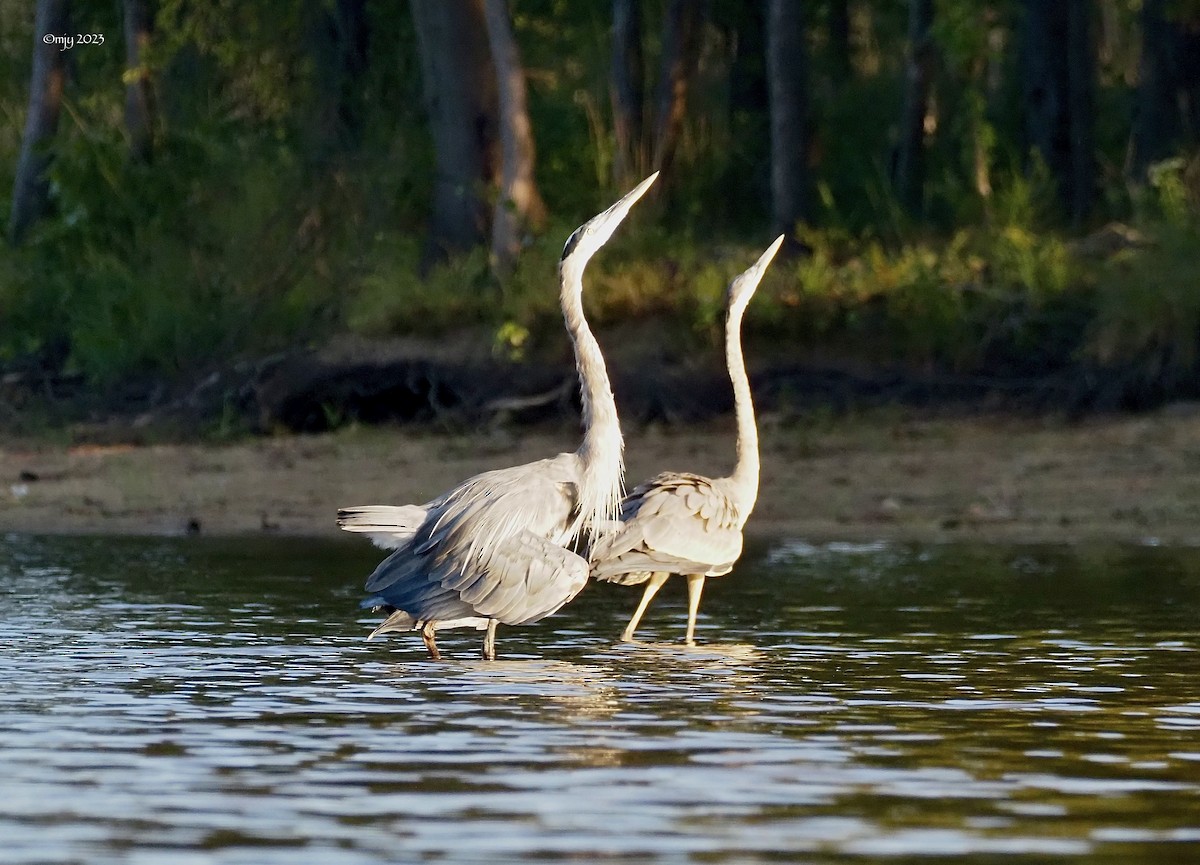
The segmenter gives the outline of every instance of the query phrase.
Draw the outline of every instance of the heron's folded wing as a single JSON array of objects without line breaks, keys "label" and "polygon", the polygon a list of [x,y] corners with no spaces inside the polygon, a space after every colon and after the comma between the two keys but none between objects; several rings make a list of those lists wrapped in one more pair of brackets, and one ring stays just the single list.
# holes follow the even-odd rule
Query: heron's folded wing
[{"label": "heron's folded wing", "polygon": [[366,590],[423,621],[483,615],[510,624],[534,621],[554,611],[579,591],[587,568],[580,557],[565,558],[566,550],[552,542],[570,537],[577,500],[576,484],[578,457],[566,453],[553,459],[476,475],[430,505],[425,519],[410,539],[383,562],[367,580]]},{"label": "heron's folded wing", "polygon": [[469,585],[459,588],[459,596],[475,610],[478,615],[494,618],[506,624],[526,624],[538,621],[556,611],[576,596],[586,584],[588,569],[587,561],[573,552],[529,531],[522,531],[513,535],[494,549]]},{"label": "heron's folded wing", "polygon": [[446,565],[412,554],[410,545],[403,545],[380,563],[368,579],[367,586],[373,594],[363,605],[385,605],[410,613],[416,620],[429,621],[467,617],[473,614],[472,608],[461,600],[457,592],[445,585],[448,572]]},{"label": "heron's folded wing", "polygon": [[378,505],[370,505],[338,509],[337,524],[344,531],[367,534],[375,545],[384,549],[396,549],[411,539],[426,517],[428,505],[404,505],[400,506]]},{"label": "heron's folded wing", "polygon": [[736,506],[718,482],[701,476],[683,473],[667,473],[636,489],[638,502],[624,528],[607,543],[599,545],[593,560],[593,576],[600,579],[628,572],[663,571],[674,573],[726,573],[741,554],[742,541]]}]

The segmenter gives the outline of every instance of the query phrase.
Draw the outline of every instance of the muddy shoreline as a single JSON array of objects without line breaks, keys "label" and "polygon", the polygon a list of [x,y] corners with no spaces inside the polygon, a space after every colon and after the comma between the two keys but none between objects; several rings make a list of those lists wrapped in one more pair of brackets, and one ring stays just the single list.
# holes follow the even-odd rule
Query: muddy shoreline
[{"label": "muddy shoreline", "polygon": [[[763,483],[758,506],[746,530],[752,535],[827,540],[981,540],[1064,543],[1114,542],[1200,544],[1200,406],[1185,402],[1145,415],[1091,418],[1081,422],[1003,417],[942,418],[892,410],[804,423],[762,416]],[[338,536],[333,520],[338,505],[421,502],[475,472],[539,458],[576,447],[578,433],[567,423],[550,428],[506,429],[454,436],[411,427],[354,427],[327,434],[255,438],[232,444],[87,445],[9,444],[0,450],[0,531],[24,533]],[[734,440],[730,418],[700,424],[626,431],[629,484],[668,468],[723,475],[730,467]]]}]

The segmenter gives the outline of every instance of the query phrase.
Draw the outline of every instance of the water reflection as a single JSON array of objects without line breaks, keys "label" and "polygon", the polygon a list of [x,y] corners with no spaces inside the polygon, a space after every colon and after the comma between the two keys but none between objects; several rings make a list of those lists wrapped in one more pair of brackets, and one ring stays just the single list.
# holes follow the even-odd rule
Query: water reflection
[{"label": "water reflection", "polygon": [[416,640],[363,641],[370,624],[354,608],[372,552],[341,544],[11,538],[0,544],[0,639],[7,649],[0,673],[0,862],[302,862],[611,860],[684,862],[807,861],[1011,861],[1012,857],[1108,862],[1191,862],[1200,836],[1200,638],[1200,556],[1189,550],[1091,550],[770,544],[751,549],[737,574],[714,583],[693,650],[675,643],[684,615],[682,591],[656,607],[643,628],[648,644],[615,644],[633,598],[594,586],[576,604],[536,628],[506,630],[500,662],[476,661],[477,640],[447,635],[448,662],[429,663]]}]

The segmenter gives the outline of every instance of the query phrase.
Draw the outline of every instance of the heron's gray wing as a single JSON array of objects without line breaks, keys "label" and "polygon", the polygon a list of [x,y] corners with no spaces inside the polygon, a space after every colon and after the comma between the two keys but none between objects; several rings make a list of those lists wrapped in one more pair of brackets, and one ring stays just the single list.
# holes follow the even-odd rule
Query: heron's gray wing
[{"label": "heron's gray wing", "polygon": [[416,628],[417,622],[412,616],[401,610],[394,610],[386,620],[377,627],[368,635],[367,639],[372,640],[381,634],[392,632],[410,631]]},{"label": "heron's gray wing", "polygon": [[[412,554],[412,544],[407,544],[399,548],[380,563],[368,579],[368,590],[376,592],[361,603],[365,607],[385,606],[409,613],[416,621],[431,621],[466,617],[474,614],[472,608],[461,600],[456,591],[444,585],[434,562]],[[377,590],[371,586],[380,586]]]},{"label": "heron's gray wing", "polygon": [[525,529],[510,537],[494,549],[488,557],[486,567],[479,570],[471,581],[458,590],[462,600],[470,604],[478,615],[494,618],[507,624],[530,624],[552,614],[576,596],[586,584],[589,568],[585,559],[571,551]]},{"label": "heron's gray wing", "polygon": [[[573,530],[577,501],[578,458],[570,453],[552,459],[477,475],[429,505],[427,515],[410,542],[391,554],[368,579],[366,589],[391,606],[408,612],[422,621],[484,614],[510,624],[502,597],[490,598],[488,576],[493,567],[504,573],[517,566],[505,556],[517,557],[537,539],[566,542]],[[518,621],[533,621],[553,611],[540,601],[520,613]],[[491,586],[491,591],[516,592],[512,577],[506,575]],[[536,592],[539,586],[534,565],[530,564],[528,578],[521,591]],[[554,595],[552,579],[547,590]]]},{"label": "heron's gray wing", "polygon": [[597,543],[592,556],[592,576],[601,579],[613,579],[625,574],[656,571],[684,574],[699,573],[714,575],[728,572],[741,553],[742,538],[736,505],[720,481],[689,473],[665,473],[638,487],[631,493],[622,509],[624,524],[621,530]]},{"label": "heron's gray wing", "polygon": [[395,549],[410,540],[425,519],[429,505],[405,505],[399,506],[369,505],[338,509],[337,524],[342,530],[357,533],[365,533],[375,545],[385,549]]}]

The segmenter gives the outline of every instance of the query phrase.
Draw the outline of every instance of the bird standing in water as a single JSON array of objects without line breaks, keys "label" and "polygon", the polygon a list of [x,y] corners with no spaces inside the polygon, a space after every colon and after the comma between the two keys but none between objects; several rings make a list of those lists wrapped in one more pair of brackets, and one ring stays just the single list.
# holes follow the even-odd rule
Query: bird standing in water
[{"label": "bird standing in water", "polygon": [[735,471],[728,477],[713,479],[690,473],[665,472],[635,488],[621,504],[621,527],[593,543],[591,577],[624,585],[646,584],[643,597],[620,639],[630,641],[649,603],[671,574],[683,574],[688,580],[688,615],[685,644],[694,645],[695,622],[705,578],[729,573],[742,551],[742,531],[757,499],[760,468],[756,420],[741,344],[741,319],[763,275],[782,243],[781,235],[752,266],[729,284],[725,337],[726,362],[734,393],[737,434]]},{"label": "bird standing in water", "polygon": [[486,631],[482,657],[494,660],[496,624],[531,624],[555,612],[582,590],[588,578],[588,561],[567,548],[585,531],[595,534],[615,520],[623,491],[623,443],[611,386],[600,348],[583,315],[583,269],[657,177],[657,171],[616,203],[577,229],[568,239],[559,264],[560,300],[581,383],[584,437],[578,450],[540,461],[478,474],[426,505],[372,506],[339,510],[338,523],[343,529],[368,533],[380,544],[395,549],[367,579],[364,607],[381,608],[391,614],[369,637],[389,632],[419,630],[432,659],[440,658],[434,634],[438,629],[467,626]]}]

